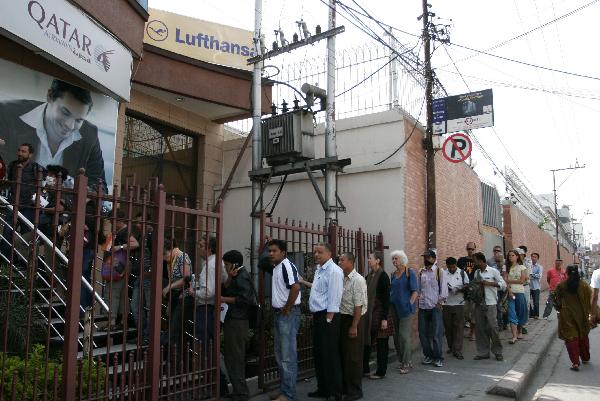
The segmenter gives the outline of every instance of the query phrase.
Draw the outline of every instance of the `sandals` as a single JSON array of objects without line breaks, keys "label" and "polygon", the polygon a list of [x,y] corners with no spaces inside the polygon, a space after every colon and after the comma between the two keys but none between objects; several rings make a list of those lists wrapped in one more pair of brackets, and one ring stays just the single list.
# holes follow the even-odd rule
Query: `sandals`
[{"label": "sandals", "polygon": [[508,343],[511,344],[515,344],[518,340],[518,338],[516,339],[512,338],[514,339],[509,340]]},{"label": "sandals", "polygon": [[408,374],[409,372],[408,368],[402,367],[398,369],[398,373],[401,374]]},{"label": "sandals", "polygon": [[570,369],[574,371],[579,371],[579,365],[577,364],[572,364],[571,368]]}]

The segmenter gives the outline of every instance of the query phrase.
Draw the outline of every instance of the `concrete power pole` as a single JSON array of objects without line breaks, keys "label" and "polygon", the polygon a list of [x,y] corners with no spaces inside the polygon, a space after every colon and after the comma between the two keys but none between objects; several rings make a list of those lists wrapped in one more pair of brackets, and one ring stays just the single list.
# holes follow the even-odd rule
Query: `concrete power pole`
[{"label": "concrete power pole", "polygon": [[[252,116],[253,120],[252,137],[252,169],[257,170],[262,167],[261,134],[261,64],[263,64],[259,62],[254,63],[252,87]],[[259,212],[252,210],[251,256],[251,271],[254,282],[257,283],[258,275],[258,260],[259,248],[261,240],[260,235],[260,230],[261,218]],[[255,20],[254,43],[256,54],[262,54],[261,41],[262,5],[262,0],[255,0]],[[261,195],[261,183],[256,180],[252,180],[252,205],[256,205]],[[257,211],[263,211],[262,200]]]},{"label": "concrete power pole", "polygon": [[[326,110],[325,145],[325,157],[333,157],[337,156],[335,123],[335,75],[336,71],[335,48],[335,36],[330,36],[327,40],[327,87]],[[335,169],[328,165],[325,175],[325,199],[327,208],[325,211],[325,222],[327,227],[333,220],[337,220],[335,208],[337,205],[337,178]],[[336,24],[336,4],[335,0],[329,0],[329,16],[328,29],[331,30],[335,28]]]},{"label": "concrete power pole", "polygon": [[433,143],[433,76],[431,66],[431,40],[429,22],[429,7],[427,0],[423,0],[423,13],[422,17],[423,23],[423,33],[426,87],[426,137],[425,141],[426,155],[426,186],[427,224],[428,248],[436,248],[436,222],[437,218],[436,209],[435,161],[435,155]]}]

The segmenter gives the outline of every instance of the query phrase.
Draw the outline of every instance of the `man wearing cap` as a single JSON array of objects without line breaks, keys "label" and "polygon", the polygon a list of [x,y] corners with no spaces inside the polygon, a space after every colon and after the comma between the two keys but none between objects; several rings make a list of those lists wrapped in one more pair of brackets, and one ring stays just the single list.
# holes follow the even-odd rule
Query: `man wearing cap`
[{"label": "man wearing cap", "polygon": [[[504,257],[502,251],[502,247],[498,245],[493,247],[493,256],[487,259],[487,265],[492,267],[499,271],[502,276],[506,273],[506,269]],[[505,295],[505,291],[499,288],[497,292],[498,297],[497,302],[497,320],[498,330],[501,331],[507,329],[508,321],[508,316],[505,310],[504,312],[502,306],[502,301]]]},{"label": "man wearing cap", "polygon": [[[457,266],[461,269],[466,272],[471,282],[474,278],[475,269],[475,265],[473,255],[476,249],[476,244],[473,242],[467,242],[466,247],[467,255],[459,258],[457,262]],[[475,320],[473,311],[474,305],[469,299],[465,299],[465,305],[464,309],[465,315],[465,321],[469,324],[467,325],[470,329],[468,338],[473,341],[475,333]]]},{"label": "man wearing cap", "polygon": [[441,270],[435,266],[437,257],[435,250],[428,250],[423,254],[424,262],[424,266],[419,273],[419,302],[418,325],[419,337],[423,351],[424,357],[422,363],[426,365],[434,365],[437,367],[443,367],[443,358],[442,353],[444,333],[442,315],[442,307],[448,295],[448,289],[445,276]]},{"label": "man wearing cap", "polygon": [[243,265],[243,256],[238,250],[232,250],[225,253],[222,258],[227,274],[227,280],[223,283],[221,301],[228,305],[223,327],[224,335],[224,352],[225,364],[232,387],[231,400],[236,401],[247,401],[249,397],[249,392],[246,382],[245,370],[246,358],[245,351],[249,325],[249,310],[251,306],[256,304],[255,293],[251,277],[248,271]]}]

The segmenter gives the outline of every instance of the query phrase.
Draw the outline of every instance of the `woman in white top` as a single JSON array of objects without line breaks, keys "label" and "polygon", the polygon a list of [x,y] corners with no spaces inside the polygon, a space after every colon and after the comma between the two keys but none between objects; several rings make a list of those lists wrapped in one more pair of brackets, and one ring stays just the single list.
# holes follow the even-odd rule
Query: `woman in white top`
[{"label": "woman in white top", "polygon": [[521,257],[517,251],[512,250],[507,253],[506,270],[508,289],[508,318],[511,327],[512,339],[508,342],[513,345],[518,339],[522,339],[522,327],[527,321],[528,317],[527,302],[526,303],[524,284],[528,278],[527,268],[522,263]]}]

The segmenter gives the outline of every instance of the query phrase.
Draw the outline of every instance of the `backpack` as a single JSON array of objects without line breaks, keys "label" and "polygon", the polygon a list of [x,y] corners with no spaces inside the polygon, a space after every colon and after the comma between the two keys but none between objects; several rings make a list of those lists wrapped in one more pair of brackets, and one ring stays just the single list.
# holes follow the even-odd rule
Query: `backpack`
[{"label": "backpack", "polygon": [[484,287],[480,284],[481,280],[474,280],[468,283],[464,292],[464,296],[465,300],[468,300],[477,305],[485,304],[485,291]]}]

